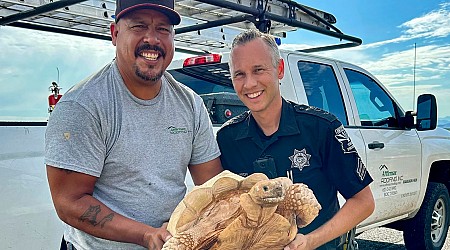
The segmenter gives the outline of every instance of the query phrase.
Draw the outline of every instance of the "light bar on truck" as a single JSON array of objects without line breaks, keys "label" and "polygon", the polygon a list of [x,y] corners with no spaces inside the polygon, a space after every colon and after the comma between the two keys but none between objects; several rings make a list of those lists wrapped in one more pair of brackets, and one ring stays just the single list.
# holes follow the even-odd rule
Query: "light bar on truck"
[{"label": "light bar on truck", "polygon": [[221,61],[221,57],[223,57],[219,54],[207,54],[209,55],[204,55],[200,56],[192,57],[185,59],[184,64],[183,62],[183,67],[187,67],[194,66],[209,64],[214,63],[220,63]]}]

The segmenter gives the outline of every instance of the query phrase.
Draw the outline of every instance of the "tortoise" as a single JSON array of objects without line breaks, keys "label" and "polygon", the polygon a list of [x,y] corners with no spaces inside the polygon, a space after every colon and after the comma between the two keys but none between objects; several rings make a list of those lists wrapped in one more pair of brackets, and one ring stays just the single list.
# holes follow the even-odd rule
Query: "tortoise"
[{"label": "tortoise", "polygon": [[318,214],[321,208],[312,191],[304,184],[299,183],[293,184],[291,180],[285,177],[270,179],[262,173],[255,173],[245,178],[227,171],[223,172],[202,185],[195,188],[184,197],[172,214],[166,229],[173,235],[163,246],[162,250],[233,249],[256,249],[260,250],[269,249],[282,249],[294,239],[298,230],[297,226],[303,227],[309,224]]}]

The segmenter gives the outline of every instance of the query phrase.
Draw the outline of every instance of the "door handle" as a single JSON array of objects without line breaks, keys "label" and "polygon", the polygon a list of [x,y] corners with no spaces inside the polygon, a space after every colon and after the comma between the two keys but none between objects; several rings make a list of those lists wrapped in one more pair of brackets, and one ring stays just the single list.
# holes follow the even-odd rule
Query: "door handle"
[{"label": "door handle", "polygon": [[370,149],[374,149],[378,148],[380,149],[384,148],[384,143],[376,141],[373,142],[368,144],[368,148]]}]

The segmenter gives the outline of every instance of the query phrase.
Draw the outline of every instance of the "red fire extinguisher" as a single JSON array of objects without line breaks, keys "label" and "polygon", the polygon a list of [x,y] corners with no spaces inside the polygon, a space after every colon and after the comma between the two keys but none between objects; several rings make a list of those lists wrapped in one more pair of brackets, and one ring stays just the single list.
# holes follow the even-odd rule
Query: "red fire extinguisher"
[{"label": "red fire extinguisher", "polygon": [[59,87],[58,86],[56,82],[52,82],[52,84],[49,88],[50,92],[52,93],[48,98],[49,105],[48,112],[50,113],[54,110],[55,106],[62,96],[59,92],[61,88]]}]

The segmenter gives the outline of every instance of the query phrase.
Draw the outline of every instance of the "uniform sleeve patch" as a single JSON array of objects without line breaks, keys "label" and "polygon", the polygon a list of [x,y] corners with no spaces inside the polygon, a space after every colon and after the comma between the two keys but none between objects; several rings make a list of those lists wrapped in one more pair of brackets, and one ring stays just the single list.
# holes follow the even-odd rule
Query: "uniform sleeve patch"
[{"label": "uniform sleeve patch", "polygon": [[367,173],[367,170],[364,164],[361,159],[361,158],[358,157],[358,161],[355,172],[356,172],[356,174],[359,178],[360,182],[364,182],[363,181]]},{"label": "uniform sleeve patch", "polygon": [[341,145],[341,147],[344,153],[356,153],[356,149],[349,136],[345,130],[343,125],[341,125],[341,126],[335,129],[335,137]]}]

